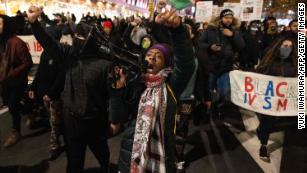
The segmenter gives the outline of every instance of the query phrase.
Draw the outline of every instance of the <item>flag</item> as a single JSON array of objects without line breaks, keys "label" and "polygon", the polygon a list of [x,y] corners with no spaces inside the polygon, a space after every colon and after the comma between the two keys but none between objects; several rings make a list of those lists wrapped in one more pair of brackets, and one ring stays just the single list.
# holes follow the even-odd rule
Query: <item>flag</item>
[{"label": "flag", "polygon": [[192,5],[192,4],[190,0],[170,0],[171,5],[177,9],[178,10],[184,9],[185,8],[191,5]]}]

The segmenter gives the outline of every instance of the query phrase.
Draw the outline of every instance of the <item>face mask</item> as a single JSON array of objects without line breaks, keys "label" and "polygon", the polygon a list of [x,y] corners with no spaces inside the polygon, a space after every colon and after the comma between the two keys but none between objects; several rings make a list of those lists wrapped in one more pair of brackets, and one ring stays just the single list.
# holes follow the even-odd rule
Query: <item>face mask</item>
[{"label": "face mask", "polygon": [[229,25],[222,23],[223,28],[231,29],[231,24]]},{"label": "face mask", "polygon": [[256,32],[258,31],[258,28],[256,27],[251,27],[250,30]]},{"label": "face mask", "polygon": [[143,39],[142,42],[142,48],[144,49],[148,49],[151,45],[151,40],[149,39]]},{"label": "face mask", "polygon": [[286,47],[282,47],[279,49],[280,53],[280,58],[284,60],[285,59],[287,59],[292,51],[292,48]]},{"label": "face mask", "polygon": [[54,22],[57,24],[61,21],[57,19],[54,19]]},{"label": "face mask", "polygon": [[72,44],[74,48],[74,52],[79,53],[81,53],[83,46],[85,42],[85,40],[80,39],[76,37],[74,37],[72,43]]}]

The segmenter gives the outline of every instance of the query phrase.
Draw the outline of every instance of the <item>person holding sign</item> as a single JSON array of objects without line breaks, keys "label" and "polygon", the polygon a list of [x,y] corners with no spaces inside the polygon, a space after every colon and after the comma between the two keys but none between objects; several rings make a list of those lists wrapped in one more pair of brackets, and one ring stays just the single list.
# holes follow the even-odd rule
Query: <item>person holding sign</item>
[{"label": "person holding sign", "polygon": [[[257,72],[268,75],[286,77],[297,77],[297,62],[298,56],[297,52],[298,50],[296,44],[296,40],[288,36],[278,38],[275,42],[272,43],[272,47],[267,51],[256,70]],[[274,117],[267,115],[259,114],[260,124],[257,130],[257,133],[261,143],[259,154],[261,159],[265,161],[270,162],[270,157],[267,150],[267,146],[270,132],[274,123]],[[273,90],[272,92],[267,92],[270,96],[274,94]],[[266,108],[268,107],[263,107]]]}]

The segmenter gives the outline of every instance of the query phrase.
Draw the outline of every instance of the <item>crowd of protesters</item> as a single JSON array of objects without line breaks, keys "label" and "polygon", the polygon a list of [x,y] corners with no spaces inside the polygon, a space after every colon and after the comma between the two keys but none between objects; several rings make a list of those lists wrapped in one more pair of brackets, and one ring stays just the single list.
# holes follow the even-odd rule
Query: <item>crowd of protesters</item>
[{"label": "crowd of protesters", "polygon": [[[238,69],[276,76],[297,77],[297,43],[298,23],[295,19],[282,31],[278,31],[278,24],[274,17],[267,18],[263,21],[250,21],[248,26],[241,24],[230,9],[221,10],[220,16],[214,17],[210,22],[196,23],[192,18],[180,18],[175,11],[157,11],[153,14],[153,19],[134,17],[109,19],[101,16],[84,15],[78,24],[74,14],[55,13],[52,21],[40,8],[32,6],[26,14],[18,12],[16,17],[0,16],[0,81],[2,97],[12,116],[12,131],[4,141],[4,147],[14,146],[21,138],[21,114],[20,101],[26,91],[29,99],[45,108],[50,116],[50,160],[56,159],[61,151],[60,135],[63,135],[67,160],[67,173],[78,173],[83,171],[86,149],[88,145],[101,165],[101,172],[108,172],[110,154],[107,139],[123,132],[118,167],[120,173],[155,172],[184,172],[186,166],[183,155],[188,132],[189,119],[193,116],[195,124],[199,124],[202,118],[210,116],[223,117],[223,109],[230,104],[230,85],[229,72]],[[103,29],[103,33],[112,45],[143,55],[147,67],[139,78],[130,82],[124,69],[103,58],[109,54],[102,54],[96,42],[88,37],[93,24],[100,25]],[[33,35],[44,49],[34,80],[29,87],[27,75],[33,63],[26,45],[17,35]],[[258,155],[265,160],[269,160],[267,144],[273,123],[272,117],[259,114],[260,124],[257,130],[261,145]],[[60,39],[68,34],[72,39],[72,44],[60,44]],[[208,111],[196,111],[203,108]]]}]

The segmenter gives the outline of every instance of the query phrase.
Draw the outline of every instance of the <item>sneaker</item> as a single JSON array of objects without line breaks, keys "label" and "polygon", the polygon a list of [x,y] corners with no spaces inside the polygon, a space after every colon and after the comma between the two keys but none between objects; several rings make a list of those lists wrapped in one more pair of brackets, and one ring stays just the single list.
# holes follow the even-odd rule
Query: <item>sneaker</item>
[{"label": "sneaker", "polygon": [[185,173],[185,163],[183,160],[182,162],[178,162],[176,165],[177,170],[176,173]]},{"label": "sneaker", "polygon": [[62,153],[62,149],[60,147],[58,148],[54,148],[49,150],[49,155],[48,159],[49,161],[53,161],[57,159],[60,155]]},{"label": "sneaker", "polygon": [[6,147],[10,147],[14,145],[20,140],[21,136],[19,132],[17,130],[13,129],[6,140],[4,142],[3,146]]},{"label": "sneaker", "polygon": [[261,145],[259,153],[260,159],[261,159],[266,162],[270,162],[270,157],[267,150],[267,146],[265,145]]}]

